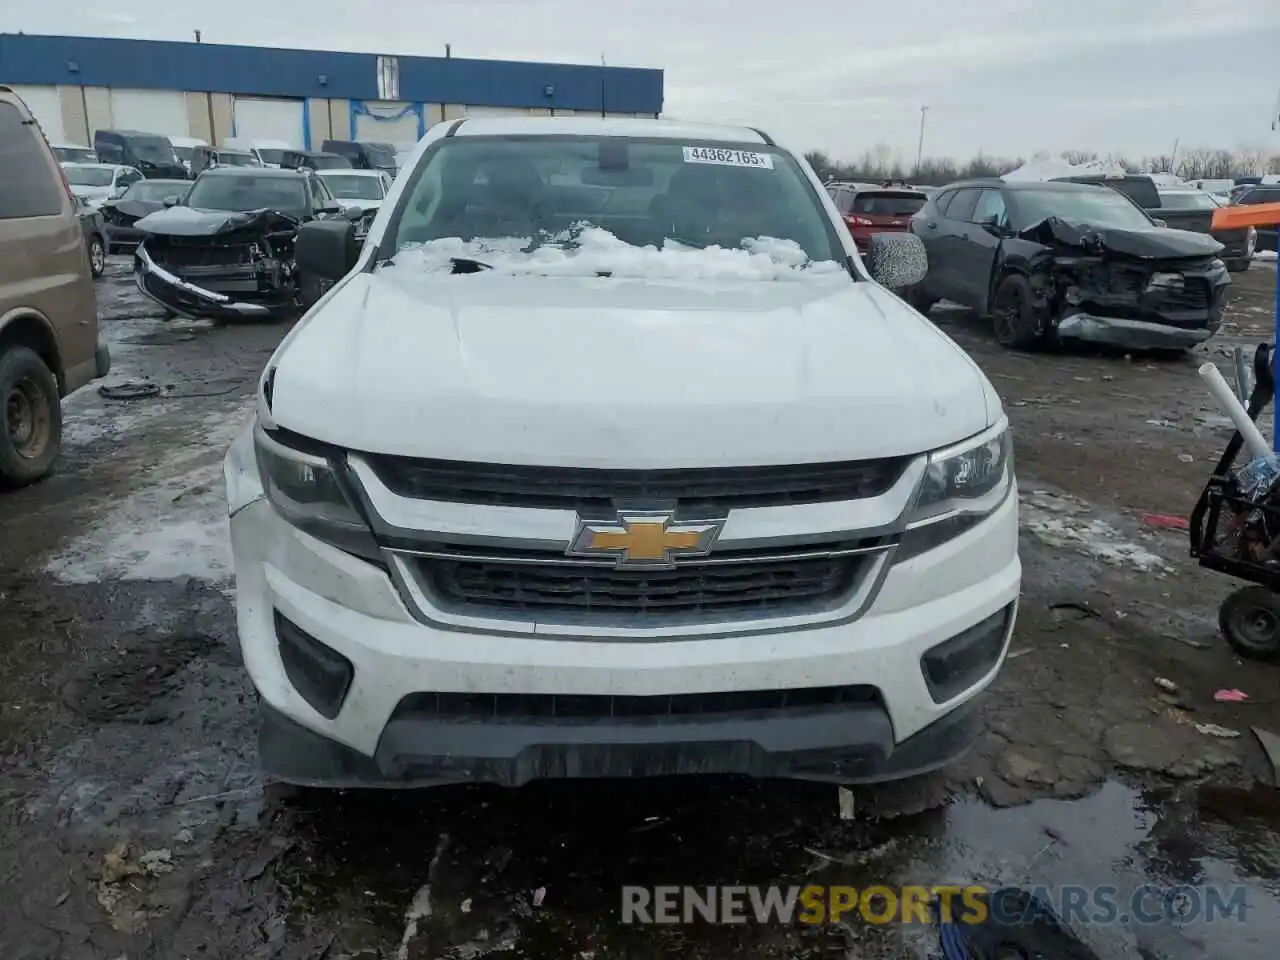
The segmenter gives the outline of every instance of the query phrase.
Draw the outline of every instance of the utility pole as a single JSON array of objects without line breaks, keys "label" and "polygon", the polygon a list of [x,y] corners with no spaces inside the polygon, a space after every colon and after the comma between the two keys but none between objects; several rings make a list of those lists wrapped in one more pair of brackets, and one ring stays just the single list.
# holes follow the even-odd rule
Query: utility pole
[{"label": "utility pole", "polygon": [[923,144],[926,118],[929,107],[923,104],[920,109],[921,116],[920,123],[918,143],[917,156],[915,170],[917,178],[921,169]]},{"label": "utility pole", "polygon": [[606,69],[607,65],[605,56],[601,54],[601,66],[602,68],[600,86],[601,102],[601,112],[600,114],[602,118],[606,116]]},{"label": "utility pole", "polygon": [[445,45],[445,58],[451,58],[451,44],[447,43]]},{"label": "utility pole", "polygon": [[197,29],[194,32],[194,39],[196,43],[202,43],[202,34],[201,30]]}]

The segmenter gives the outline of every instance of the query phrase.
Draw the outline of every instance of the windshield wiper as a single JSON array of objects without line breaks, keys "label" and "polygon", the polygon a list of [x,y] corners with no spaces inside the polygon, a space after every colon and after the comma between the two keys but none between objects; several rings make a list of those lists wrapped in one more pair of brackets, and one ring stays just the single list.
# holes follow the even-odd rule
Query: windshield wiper
[{"label": "windshield wiper", "polygon": [[466,257],[450,257],[450,261],[453,268],[452,272],[455,274],[465,274],[476,273],[486,270],[493,269],[491,265],[477,259]]}]

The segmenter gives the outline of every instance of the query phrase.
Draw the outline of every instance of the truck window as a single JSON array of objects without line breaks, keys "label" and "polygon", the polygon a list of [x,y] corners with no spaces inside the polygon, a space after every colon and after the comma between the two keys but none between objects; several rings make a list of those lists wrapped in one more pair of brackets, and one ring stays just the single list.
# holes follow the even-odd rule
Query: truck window
[{"label": "truck window", "polygon": [[49,164],[39,129],[34,123],[26,124],[16,105],[0,102],[0,169],[5,172],[0,178],[0,220],[59,215],[62,209],[63,189]]}]

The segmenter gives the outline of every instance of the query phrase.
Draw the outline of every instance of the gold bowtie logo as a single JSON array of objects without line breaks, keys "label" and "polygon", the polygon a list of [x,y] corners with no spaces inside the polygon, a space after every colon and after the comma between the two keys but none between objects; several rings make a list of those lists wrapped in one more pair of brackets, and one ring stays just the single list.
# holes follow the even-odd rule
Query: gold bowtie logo
[{"label": "gold bowtie logo", "polygon": [[613,558],[618,566],[672,566],[677,557],[704,556],[709,553],[723,527],[723,521],[678,522],[668,512],[630,512],[620,511],[616,521],[588,521],[579,519],[576,533],[566,553],[571,556],[598,558]]}]

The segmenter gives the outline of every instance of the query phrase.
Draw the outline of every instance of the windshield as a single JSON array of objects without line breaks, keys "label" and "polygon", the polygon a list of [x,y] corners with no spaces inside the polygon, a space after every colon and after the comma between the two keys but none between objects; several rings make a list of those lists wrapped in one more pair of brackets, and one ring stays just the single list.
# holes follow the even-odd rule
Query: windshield
[{"label": "windshield", "polygon": [[182,182],[158,180],[141,180],[129,187],[123,198],[127,200],[160,202],[170,196],[180,196],[186,192],[188,184]]},{"label": "windshield", "polygon": [[53,151],[55,155],[60,162],[94,162],[95,157],[92,151],[86,148],[74,147],[54,147]]},{"label": "windshield", "polygon": [[584,137],[469,137],[444,140],[415,175],[388,228],[382,247],[388,253],[431,242],[457,249],[459,241],[500,241],[497,246],[549,263],[557,257],[534,252],[539,247],[575,248],[585,236],[591,238],[595,249],[616,256],[630,250],[627,269],[636,269],[636,254],[677,259],[714,248],[736,262],[756,255],[775,260],[791,272],[819,261],[836,266],[846,255],[818,199],[793,158],[776,148],[755,145],[738,149],[669,140]]},{"label": "windshield", "polygon": [[139,159],[152,163],[173,163],[175,159],[175,150],[167,139],[160,137],[130,137],[128,142],[134,153]]},{"label": "windshield", "polygon": [[299,162],[300,166],[309,167],[316,170],[325,169],[350,169],[351,165],[347,158],[337,155],[324,155],[316,154],[304,156]]},{"label": "windshield", "polygon": [[1220,205],[1211,193],[1198,192],[1172,193],[1161,193],[1161,208],[1171,210],[1212,210]]},{"label": "windshield", "polygon": [[69,184],[76,186],[84,186],[99,187],[112,186],[114,170],[109,167],[82,167],[70,166],[64,168]]},{"label": "windshield", "polygon": [[876,193],[859,193],[854,197],[851,212],[857,214],[878,215],[894,217],[910,217],[924,206],[927,198],[921,194],[894,192],[878,192]]},{"label": "windshield", "polygon": [[252,154],[220,151],[217,155],[216,160],[219,165],[239,167],[255,167],[260,165],[257,160]]},{"label": "windshield", "polygon": [[1091,225],[1127,229],[1149,229],[1153,227],[1151,220],[1124,195],[1105,187],[1091,187],[1078,190],[1021,190],[1013,192],[1018,213],[1018,229],[1023,229],[1050,217],[1057,217]]},{"label": "windshield", "polygon": [[261,158],[263,163],[272,164],[278,164],[282,163],[285,150],[282,148],[278,149],[274,148],[257,148],[257,152]]},{"label": "windshield", "polygon": [[392,144],[365,142],[362,145],[370,161],[374,166],[384,168],[394,168],[396,164],[396,152]]},{"label": "windshield", "polygon": [[296,216],[304,216],[308,210],[306,191],[301,177],[286,176],[224,175],[213,174],[200,176],[191,188],[185,202],[187,206],[200,209],[224,211],[248,211],[266,208]]},{"label": "windshield", "polygon": [[335,174],[326,174],[322,179],[334,196],[341,199],[378,200],[382,199],[382,194],[378,177]]},{"label": "windshield", "polygon": [[184,147],[174,146],[174,152],[181,161],[189,162],[193,159],[194,153],[194,147]]}]

